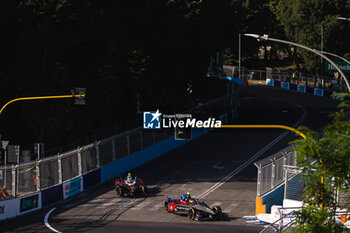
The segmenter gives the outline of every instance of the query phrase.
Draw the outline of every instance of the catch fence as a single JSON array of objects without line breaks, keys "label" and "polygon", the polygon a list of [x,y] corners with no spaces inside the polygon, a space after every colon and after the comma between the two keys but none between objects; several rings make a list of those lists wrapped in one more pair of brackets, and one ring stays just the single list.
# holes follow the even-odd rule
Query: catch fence
[{"label": "catch fence", "polygon": [[285,166],[296,166],[296,156],[295,152],[291,151],[293,146],[289,146],[278,152],[270,156],[255,163],[255,165],[258,169],[257,188],[257,196],[261,196],[266,193],[276,188],[285,181],[286,175],[285,170]]},{"label": "catch fence", "polygon": [[330,76],[322,75],[316,75],[302,72],[298,72],[294,70],[287,70],[275,69],[267,67],[266,66],[266,70],[255,70],[247,69],[243,66],[239,71],[239,67],[235,66],[230,66],[224,65],[224,74],[227,76],[245,78],[249,81],[264,81],[267,79],[271,79],[280,81],[287,82],[299,85],[303,85],[311,87],[324,88],[329,90],[342,92],[347,90],[345,82],[339,77]]},{"label": "catch fence", "polygon": [[[22,196],[27,194],[54,186],[75,178],[95,169],[118,160],[156,144],[161,141],[174,136],[174,129],[166,129],[144,130],[141,126],[131,130],[108,137],[63,153],[61,153],[38,160],[16,165],[0,166],[0,170],[2,174],[2,179],[0,179],[0,187],[6,185],[8,194],[12,197]],[[227,95],[207,103],[202,104],[187,111],[185,113],[199,114],[199,120],[205,111],[206,117],[210,116],[220,120],[221,113],[232,113],[232,108],[237,112],[238,102],[235,92]],[[140,120],[139,125],[143,124]]]}]

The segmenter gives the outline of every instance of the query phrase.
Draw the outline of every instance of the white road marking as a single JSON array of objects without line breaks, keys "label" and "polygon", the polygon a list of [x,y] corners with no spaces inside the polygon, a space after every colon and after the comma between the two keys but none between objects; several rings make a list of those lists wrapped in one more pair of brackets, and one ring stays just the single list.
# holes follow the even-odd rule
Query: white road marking
[{"label": "white road marking", "polygon": [[259,220],[250,220],[246,221],[246,223],[257,223],[261,221]]},{"label": "white road marking", "polygon": [[116,202],[111,202],[102,204],[104,206],[109,206],[114,204]]},{"label": "white road marking", "polygon": [[47,227],[52,231],[55,232],[60,233],[60,232],[52,227],[51,226],[48,221],[48,219],[50,215],[56,208],[51,209],[49,212],[47,212],[44,218],[44,222]]},{"label": "white road marking", "polygon": [[104,206],[109,206],[114,204],[122,200],[121,198],[116,198],[112,199],[110,202],[106,203],[101,204]]},{"label": "white road marking", "polygon": [[223,161],[219,161],[219,162],[212,166],[212,168],[218,169],[221,170],[225,168],[224,166],[220,166],[220,165],[222,162]]},{"label": "white road marking", "polygon": [[234,208],[238,206],[239,203],[232,203],[232,204],[225,208],[222,212],[226,213],[230,213]]},{"label": "white road marking", "polygon": [[132,210],[139,210],[145,207],[153,202],[154,201],[147,200],[146,201],[142,201],[142,202],[138,204],[133,207],[132,206]]},{"label": "white road marking", "polygon": [[150,211],[157,211],[161,208],[164,208],[164,202],[161,201],[161,202],[156,205],[150,207],[149,210]]},{"label": "white road marking", "polygon": [[102,202],[106,199],[95,199],[88,202],[94,203],[95,202]]},{"label": "white road marking", "polygon": [[[231,179],[234,176],[241,171],[256,159],[258,158],[271,147],[278,142],[283,138],[290,132],[286,131],[280,135],[275,139],[264,147],[249,159],[242,164],[237,168],[222,179],[207,190],[198,196],[199,199],[206,197],[209,194],[214,191],[221,186],[227,181]],[[306,111],[301,105],[295,104],[303,109],[303,114],[298,120],[292,127],[292,128],[296,128],[297,127],[305,120],[307,116],[307,112]]]},{"label": "white road marking", "polygon": [[282,138],[288,134],[288,132],[285,132],[282,134],[267,145],[259,151],[248,160],[242,164],[237,168],[211,187],[200,195],[199,194],[198,198],[202,198],[206,197],[209,194],[214,191],[221,186],[227,181],[230,179],[245,168],[246,167],[252,162],[260,156],[271,147],[276,143],[282,139]]},{"label": "white road marking", "polygon": [[241,218],[256,218],[256,216],[244,216]]}]

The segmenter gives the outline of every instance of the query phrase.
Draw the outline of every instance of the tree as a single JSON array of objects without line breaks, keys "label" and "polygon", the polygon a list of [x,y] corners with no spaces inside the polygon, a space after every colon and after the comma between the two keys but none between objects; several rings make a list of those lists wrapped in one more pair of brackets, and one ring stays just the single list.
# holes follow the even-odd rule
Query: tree
[{"label": "tree", "polygon": [[350,101],[343,98],[348,98],[350,94],[341,94],[336,97],[344,100],[338,105],[340,110],[333,114],[333,123],[324,128],[322,136],[304,127],[298,128],[307,135],[307,140],[299,139],[291,142],[296,145],[294,149],[297,154],[297,158],[298,166],[302,168],[303,181],[305,186],[304,193],[304,200],[302,209],[297,212],[296,227],[294,232],[345,232],[341,224],[336,222],[336,212],[340,209],[349,211],[350,195],[347,199],[345,203],[337,203],[336,192],[346,193],[350,191],[349,177],[350,161],[350,120],[346,120],[346,111],[350,106]]},{"label": "tree", "polygon": [[[272,10],[283,27],[286,35],[288,39],[297,43],[302,44],[315,49],[321,49],[321,27],[322,25],[323,33],[324,51],[331,51],[342,56],[350,49],[347,36],[345,32],[349,31],[350,25],[336,19],[341,15],[349,15],[350,11],[350,6],[347,0],[336,0],[332,1],[322,0],[312,0],[308,1],[296,0],[276,0],[271,2]],[[320,58],[317,56],[307,51],[299,50],[303,57],[306,68],[312,71],[320,71]]]}]

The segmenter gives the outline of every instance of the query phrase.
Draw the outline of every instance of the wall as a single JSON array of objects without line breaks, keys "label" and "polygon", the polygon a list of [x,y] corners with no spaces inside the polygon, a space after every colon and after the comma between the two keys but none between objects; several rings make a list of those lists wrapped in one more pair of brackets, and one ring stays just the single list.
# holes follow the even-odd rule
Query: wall
[{"label": "wall", "polygon": [[[109,164],[103,166],[78,177],[69,180],[57,185],[26,196],[8,200],[0,201],[0,220],[11,218],[37,210],[48,206],[77,194],[100,183],[102,183],[126,172],[132,169],[142,165],[190,141],[187,140],[175,140],[173,137],[160,141],[160,142],[141,151],[135,153]],[[226,123],[229,116],[233,119],[237,116],[238,108],[234,107],[227,115],[227,113],[220,115],[221,122]],[[194,139],[212,130],[212,129],[192,129],[192,138]]]},{"label": "wall", "polygon": [[339,92],[318,88],[310,87],[302,85],[292,84],[292,83],[275,80],[270,79],[266,79],[266,85],[271,86],[273,86],[281,88],[288,90],[291,90],[296,91],[301,93],[305,93],[317,96],[328,97],[332,97],[330,96]]}]

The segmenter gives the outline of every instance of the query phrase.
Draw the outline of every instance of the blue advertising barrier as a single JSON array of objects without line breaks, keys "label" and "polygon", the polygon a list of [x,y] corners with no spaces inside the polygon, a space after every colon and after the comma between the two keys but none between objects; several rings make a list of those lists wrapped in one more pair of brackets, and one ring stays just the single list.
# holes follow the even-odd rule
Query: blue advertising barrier
[{"label": "blue advertising barrier", "polygon": [[100,169],[97,169],[83,175],[83,187],[85,191],[88,188],[98,184],[101,180],[101,176]]},{"label": "blue advertising barrier", "polygon": [[306,93],[306,86],[300,85],[298,85],[297,90],[297,92]]},{"label": "blue advertising barrier", "polygon": [[281,82],[281,88],[289,90],[289,83],[287,82]]},{"label": "blue advertising barrier", "polygon": [[[119,160],[101,167],[101,182],[104,182],[113,178],[118,175],[125,173],[154,159],[188,142],[187,140],[175,140],[173,136],[160,142],[150,147],[123,158]],[[196,138],[200,136],[206,132],[206,129],[193,129],[192,138]]]},{"label": "blue advertising barrier", "polygon": [[270,79],[267,79],[266,82],[267,85],[270,86],[274,86],[274,80]]},{"label": "blue advertising barrier", "polygon": [[63,184],[63,198],[65,199],[75,195],[83,191],[83,185],[82,178],[80,175],[79,177],[72,179],[64,183]]},{"label": "blue advertising barrier", "polygon": [[298,85],[287,82],[279,81],[278,80],[266,79],[266,85],[269,86],[273,86],[289,90],[293,90],[301,93],[305,93],[317,96],[325,97],[329,97],[335,99],[337,99],[331,96],[332,95],[340,92],[337,92],[320,88],[316,88],[302,85]]},{"label": "blue advertising barrier", "polygon": [[261,196],[262,200],[262,204],[266,206],[265,207],[266,213],[270,213],[272,205],[282,205],[283,203],[284,196],[285,184],[283,183],[282,185],[275,189]]},{"label": "blue advertising barrier", "polygon": [[42,206],[44,207],[59,201],[63,200],[63,193],[62,184],[59,184],[59,185],[51,187],[47,189],[41,191],[42,197]]}]

